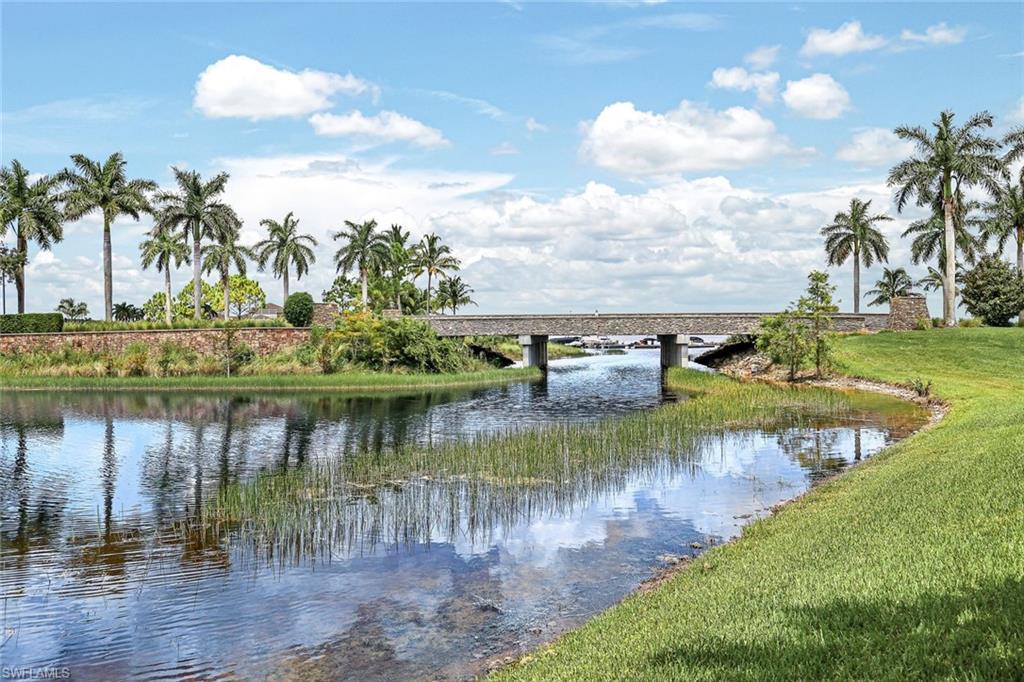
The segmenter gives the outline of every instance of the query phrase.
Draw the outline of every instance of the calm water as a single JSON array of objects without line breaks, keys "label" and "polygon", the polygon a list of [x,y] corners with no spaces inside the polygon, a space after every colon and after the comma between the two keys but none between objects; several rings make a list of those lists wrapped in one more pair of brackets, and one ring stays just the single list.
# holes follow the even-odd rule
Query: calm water
[{"label": "calm water", "polygon": [[651,465],[589,480],[584,489],[551,496],[532,487],[467,485],[421,479],[373,487],[330,532],[314,532],[316,547],[247,541],[242,528],[202,535],[182,531],[183,524],[227,486],[367,450],[385,458],[397,447],[441,442],[482,433],[624,414],[680,398],[661,391],[656,350],[555,362],[546,383],[392,396],[346,397],[314,394],[233,395],[40,393],[0,394],[0,491],[2,499],[3,666],[67,666],[73,679],[286,678],[322,679],[467,678],[481,671],[488,660],[536,645],[616,602],[659,568],[665,555],[684,555],[734,536],[745,522],[806,489],[811,482],[879,449],[920,425],[920,414],[906,410],[770,432],[732,431],[704,440],[683,465],[653,458]]}]

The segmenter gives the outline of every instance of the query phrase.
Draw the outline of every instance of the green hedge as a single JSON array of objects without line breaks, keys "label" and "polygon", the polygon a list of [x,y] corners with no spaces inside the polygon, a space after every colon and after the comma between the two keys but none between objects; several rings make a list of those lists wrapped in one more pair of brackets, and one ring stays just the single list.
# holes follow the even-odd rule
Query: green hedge
[{"label": "green hedge", "polygon": [[65,318],[59,313],[28,313],[26,314],[18,314],[0,315],[0,333],[6,334],[23,333],[39,333],[62,332]]}]

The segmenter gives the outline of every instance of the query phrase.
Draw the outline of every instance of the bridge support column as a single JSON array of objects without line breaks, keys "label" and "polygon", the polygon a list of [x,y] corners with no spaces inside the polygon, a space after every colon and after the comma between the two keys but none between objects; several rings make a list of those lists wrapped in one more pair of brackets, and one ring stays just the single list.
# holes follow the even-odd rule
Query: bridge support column
[{"label": "bridge support column", "polygon": [[548,335],[520,335],[519,342],[523,351],[523,365],[529,367],[538,367],[545,372],[548,366]]},{"label": "bridge support column", "polygon": [[662,370],[666,370],[671,367],[687,366],[688,360],[688,337],[671,334],[657,336],[660,347],[660,357]]}]

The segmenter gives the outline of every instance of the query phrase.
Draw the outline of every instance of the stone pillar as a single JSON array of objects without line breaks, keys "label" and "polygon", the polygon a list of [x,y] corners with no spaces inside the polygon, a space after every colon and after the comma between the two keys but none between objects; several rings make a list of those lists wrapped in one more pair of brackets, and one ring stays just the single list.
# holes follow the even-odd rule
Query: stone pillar
[{"label": "stone pillar", "polygon": [[888,328],[892,330],[907,331],[917,329],[920,321],[926,320],[930,326],[930,318],[926,300],[924,296],[907,296],[893,298],[890,303],[890,309],[888,323]]},{"label": "stone pillar", "polygon": [[547,346],[548,340],[548,335],[523,335],[519,337],[519,342],[523,350],[523,365],[529,367],[538,367],[542,370],[546,372],[548,364],[548,350]]},{"label": "stone pillar", "polygon": [[686,366],[688,362],[688,337],[683,337],[673,334],[660,334],[657,336],[660,347],[661,366],[663,370],[673,367]]}]

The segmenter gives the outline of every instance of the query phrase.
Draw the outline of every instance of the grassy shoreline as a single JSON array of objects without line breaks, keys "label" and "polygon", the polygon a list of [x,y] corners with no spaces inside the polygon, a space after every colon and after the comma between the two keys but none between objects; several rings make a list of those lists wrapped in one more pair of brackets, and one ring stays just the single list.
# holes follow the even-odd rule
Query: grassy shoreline
[{"label": "grassy shoreline", "polygon": [[101,391],[106,390],[129,391],[263,390],[372,392],[416,388],[457,387],[538,379],[542,376],[537,368],[509,368],[447,374],[344,372],[329,374],[304,374],[237,376],[133,377],[98,377],[18,376],[0,375],[0,392],[9,391],[51,390],[70,391]]},{"label": "grassy shoreline", "polygon": [[898,444],[792,502],[773,517],[749,525],[738,540],[707,552],[658,588],[633,596],[498,675],[508,679],[802,679],[1013,678],[1024,668],[1024,504],[1024,368],[1024,331],[1011,329],[946,329],[921,332],[845,337],[840,342],[840,361],[843,374],[896,384],[918,377],[934,381],[934,391],[951,406],[942,422]]}]

